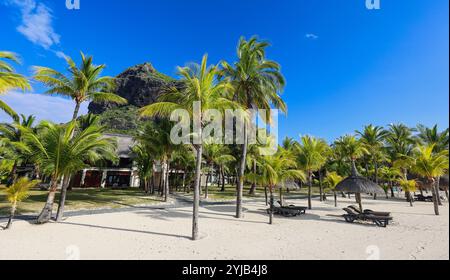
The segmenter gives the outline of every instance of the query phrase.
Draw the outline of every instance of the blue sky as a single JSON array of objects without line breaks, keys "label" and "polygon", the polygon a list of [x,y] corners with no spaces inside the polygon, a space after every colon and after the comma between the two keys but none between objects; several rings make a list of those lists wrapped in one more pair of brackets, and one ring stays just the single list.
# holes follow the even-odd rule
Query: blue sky
[{"label": "blue sky", "polygon": [[[29,76],[31,65],[42,65],[64,70],[64,61],[59,57],[62,52],[78,59],[79,50],[94,55],[96,63],[105,63],[108,67],[104,74],[117,75],[127,67],[149,61],[161,72],[175,76],[175,67],[193,61],[199,61],[204,53],[209,53],[211,64],[223,59],[233,62],[237,42],[240,36],[256,35],[271,42],[272,46],[268,51],[268,58],[279,61],[287,81],[284,97],[289,107],[289,115],[280,119],[280,135],[296,137],[300,134],[310,134],[331,140],[343,134],[350,133],[366,124],[384,125],[400,122],[413,126],[419,123],[430,125],[437,123],[441,128],[448,127],[449,119],[449,6],[449,0],[381,0],[381,10],[367,10],[364,0],[225,0],[208,1],[204,0],[144,0],[81,0],[81,10],[67,10],[64,0],[0,0],[0,24],[2,31],[0,38],[0,49],[13,51],[20,54],[23,62],[16,70]],[[69,120],[73,111],[71,101],[34,94],[11,93],[1,98],[19,112],[57,121]],[[43,87],[35,83],[33,93],[43,92]],[[0,121],[8,119],[4,114],[0,114]]]}]

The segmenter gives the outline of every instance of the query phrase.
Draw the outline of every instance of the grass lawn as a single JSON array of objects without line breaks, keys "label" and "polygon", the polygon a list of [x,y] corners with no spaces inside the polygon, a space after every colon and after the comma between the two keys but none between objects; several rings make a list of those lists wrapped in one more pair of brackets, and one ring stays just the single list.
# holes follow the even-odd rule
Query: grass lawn
[{"label": "grass lawn", "polygon": [[[120,208],[137,205],[150,204],[156,204],[162,200],[158,197],[145,195],[140,189],[127,189],[123,190],[103,189],[76,189],[68,192],[66,203],[66,210],[94,209],[101,208]],[[38,213],[44,206],[47,196],[47,192],[37,189],[33,189],[29,198],[25,201],[19,204],[18,210],[17,214],[21,214]],[[4,216],[9,214],[9,204],[6,199],[6,196],[4,192],[5,188],[4,186],[0,186],[0,215]],[[55,210],[57,209],[55,204]]]},{"label": "grass lawn", "polygon": [[[218,188],[216,184],[208,187],[208,200],[213,201],[218,200],[216,201],[221,201],[236,200],[236,186],[226,185],[225,188],[225,192],[221,192],[221,188]],[[243,194],[245,199],[258,198],[264,198],[264,189],[258,188],[255,195],[249,195],[250,185],[246,185],[248,186],[244,186],[244,190]],[[289,198],[289,196],[300,196],[307,195],[308,191],[307,185],[300,190],[294,190],[287,193],[285,189],[283,192],[284,198]],[[312,195],[319,195],[319,186],[312,186]],[[203,186],[202,191],[201,199],[203,199],[205,194],[204,192],[204,188]],[[193,195],[193,193],[185,194],[181,192],[180,194],[191,196]],[[278,190],[275,194],[275,197],[278,197],[279,193]]]}]

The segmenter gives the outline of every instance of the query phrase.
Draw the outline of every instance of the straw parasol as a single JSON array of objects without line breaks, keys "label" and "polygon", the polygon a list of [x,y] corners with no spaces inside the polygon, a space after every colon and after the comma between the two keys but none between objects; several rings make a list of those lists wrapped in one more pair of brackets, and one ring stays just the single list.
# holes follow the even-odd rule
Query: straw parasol
[{"label": "straw parasol", "polygon": [[361,193],[383,194],[385,193],[383,189],[375,183],[364,177],[358,174],[355,163],[356,162],[352,161],[352,175],[341,182],[336,186],[336,191],[343,192],[351,193],[355,193],[356,197],[356,200],[359,205],[361,211],[363,211],[361,199]]}]

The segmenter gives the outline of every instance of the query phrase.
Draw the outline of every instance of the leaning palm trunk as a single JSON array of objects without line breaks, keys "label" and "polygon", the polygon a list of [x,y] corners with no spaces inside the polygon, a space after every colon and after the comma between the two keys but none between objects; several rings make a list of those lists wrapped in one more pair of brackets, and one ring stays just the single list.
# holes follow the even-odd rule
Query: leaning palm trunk
[{"label": "leaning palm trunk", "polygon": [[37,224],[43,224],[49,222],[52,216],[53,207],[58,183],[58,178],[54,177],[52,180],[52,185],[50,188],[46,203],[43,209],[37,219]]},{"label": "leaning palm trunk", "polygon": [[236,209],[236,218],[242,218],[242,200],[243,196],[244,178],[245,168],[246,164],[247,148],[248,150],[247,144],[248,144],[247,140],[248,136],[247,133],[247,129],[244,124],[244,130],[243,128],[244,134],[244,143],[242,147],[242,151],[238,180],[237,192]]},{"label": "leaning palm trunk", "polygon": [[197,240],[199,236],[198,229],[199,208],[200,196],[201,171],[202,159],[202,152],[203,148],[201,144],[197,147],[196,169],[195,178],[194,188],[193,209],[193,215],[192,234],[192,238],[193,240]]},{"label": "leaning palm trunk", "polygon": [[68,187],[70,182],[70,178],[69,176],[65,176],[63,182],[61,190],[61,194],[58,206],[56,221],[59,222],[62,220],[64,214],[64,210],[67,192]]},{"label": "leaning palm trunk", "polygon": [[8,220],[8,222],[5,228],[5,230],[10,229],[12,225],[12,222],[14,218],[17,207],[17,202],[14,202],[11,207],[10,216]]}]

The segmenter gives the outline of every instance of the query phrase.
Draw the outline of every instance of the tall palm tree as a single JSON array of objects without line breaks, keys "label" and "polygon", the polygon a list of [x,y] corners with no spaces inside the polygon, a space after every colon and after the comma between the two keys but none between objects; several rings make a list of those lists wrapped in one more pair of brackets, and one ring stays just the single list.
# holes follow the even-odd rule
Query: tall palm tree
[{"label": "tall palm tree", "polygon": [[[19,63],[17,56],[13,53],[4,51],[0,51],[0,95],[5,93],[10,90],[16,89],[25,90],[30,89],[31,87],[27,79],[22,75],[15,73],[14,68],[7,62],[9,61]],[[0,109],[17,121],[20,120],[16,112],[4,102],[0,99]]]},{"label": "tall palm tree", "polygon": [[298,162],[300,167],[307,172],[309,185],[308,186],[308,208],[312,210],[312,203],[311,199],[312,193],[313,172],[319,171],[323,166],[326,162],[329,155],[330,149],[328,145],[324,140],[315,138],[310,136],[302,136],[300,143],[296,147],[296,153]]},{"label": "tall palm tree", "polygon": [[[410,128],[403,124],[391,124],[388,129],[386,139],[386,146],[389,157],[394,166],[402,171],[404,180],[408,180],[408,172],[411,168],[413,163],[412,156],[413,158],[413,152],[416,142],[413,137],[413,133],[414,129]],[[412,196],[410,192],[406,191],[405,194],[408,201],[412,199]]]},{"label": "tall palm tree", "polygon": [[[116,144],[113,139],[103,137],[103,128],[96,126],[91,126],[81,131],[75,133],[77,126],[77,122],[73,121],[66,125],[57,125],[44,121],[40,125],[37,133],[26,127],[20,127],[25,142],[32,159],[43,173],[51,178],[51,183],[48,196],[47,201],[37,221],[40,224],[48,222],[51,217],[53,208],[54,200],[58,186],[58,182],[64,177],[68,177],[80,170],[89,166],[88,163],[94,163],[100,160],[113,160],[117,158],[115,150]],[[65,193],[66,188],[62,188],[61,201],[58,211],[58,219],[62,218],[64,209]]]},{"label": "tall palm tree", "polygon": [[[434,149],[433,152],[438,153],[445,150],[449,150],[449,128],[441,132],[438,131],[438,127],[436,124],[433,128],[429,128],[423,125],[417,125],[417,129],[419,133],[417,136],[418,142],[423,145],[434,145]],[[436,184],[436,192],[439,193],[440,191],[440,177],[438,177]],[[439,194],[437,197],[438,199],[439,205],[443,205],[442,204]]]},{"label": "tall palm tree", "polygon": [[437,181],[437,178],[443,175],[448,171],[449,167],[449,154],[448,150],[444,150],[438,153],[434,153],[435,146],[433,143],[432,145],[420,146],[416,147],[415,152],[415,163],[412,168],[413,172],[420,176],[425,177],[429,183],[432,191],[434,206],[435,215],[439,215],[439,206],[437,198],[440,195],[436,191],[435,185]]},{"label": "tall palm tree", "polygon": [[[361,141],[357,140],[355,136],[351,135],[346,135],[341,137],[335,141],[334,145],[340,152],[342,157],[346,160],[351,163],[351,171],[352,175],[357,173],[356,161],[369,153]],[[356,197],[357,202],[361,205],[361,194],[357,192]]]},{"label": "tall palm tree", "polygon": [[[203,146],[201,137],[205,126],[205,115],[208,109],[224,110],[227,109],[236,109],[240,108],[236,103],[224,97],[224,93],[232,88],[225,82],[217,82],[218,66],[207,66],[207,55],[204,55],[201,65],[192,64],[188,67],[179,67],[178,71],[184,86],[180,89],[173,88],[159,98],[159,102],[146,106],[140,110],[141,116],[146,117],[162,116],[169,117],[173,111],[178,109],[187,111],[192,118],[195,114],[201,125],[195,128],[193,132],[193,136],[196,140],[193,145],[196,151],[196,165],[194,189],[192,240],[197,240],[199,236],[198,233],[198,223],[200,191],[200,182],[202,166],[202,162]],[[201,107],[198,111],[193,110],[200,101]]]},{"label": "tall palm tree", "polygon": [[[367,150],[370,158],[374,167],[374,171],[375,183],[378,184],[379,175],[378,170],[380,161],[384,161],[386,158],[384,148],[384,142],[388,132],[379,126],[374,126],[371,124],[364,127],[364,131],[355,131],[360,136],[360,140],[363,144]],[[376,194],[374,196],[376,199]]]},{"label": "tall palm tree", "polygon": [[40,182],[38,180],[30,181],[28,178],[24,177],[19,179],[19,180],[6,190],[7,198],[11,205],[10,218],[9,216],[8,222],[5,229],[9,229],[11,227],[13,219],[14,218],[18,203],[23,201],[29,197],[29,190]]},{"label": "tall palm tree", "polygon": [[332,173],[328,173],[324,181],[328,188],[333,192],[334,196],[334,202],[336,208],[337,206],[337,194],[335,189],[338,184],[343,180],[343,177],[339,175],[335,172],[330,172]]},{"label": "tall palm tree", "polygon": [[306,176],[304,172],[298,168],[294,157],[290,154],[285,153],[280,146],[278,152],[272,156],[263,156],[258,161],[258,173],[249,173],[246,177],[250,180],[255,180],[262,186],[267,186],[270,193],[270,199],[269,224],[273,224],[274,191],[277,188],[284,188],[287,183],[294,180],[305,180]]},{"label": "tall palm tree", "polygon": [[79,66],[69,57],[65,58],[68,65],[67,71],[68,75],[62,73],[47,67],[34,67],[35,71],[34,79],[43,83],[48,87],[47,94],[57,94],[69,97],[75,102],[75,108],[73,114],[72,120],[77,119],[80,107],[82,103],[92,101],[98,103],[105,103],[126,104],[127,100],[111,92],[115,86],[114,78],[106,76],[102,77],[100,75],[107,65],[94,65],[92,56],[86,57],[81,51],[81,56],[82,60]]},{"label": "tall palm tree", "polygon": [[174,145],[171,140],[171,134],[172,124],[166,119],[162,118],[155,121],[145,126],[143,131],[138,134],[137,138],[138,142],[144,144],[150,154],[152,154],[154,158],[160,161],[161,168],[162,196],[164,197],[164,201],[167,202],[169,193],[169,177],[172,153],[177,149],[177,145]]},{"label": "tall palm tree", "polygon": [[[231,65],[226,62],[222,62],[222,68],[220,76],[229,80],[235,90],[233,100],[236,101],[246,109],[261,109],[270,110],[272,106],[279,109],[283,112],[287,112],[287,106],[280,96],[280,92],[284,89],[285,84],[285,80],[280,71],[281,67],[277,62],[266,59],[266,49],[270,44],[265,41],[258,41],[258,37],[252,37],[248,42],[245,38],[241,38],[238,44],[237,51],[238,60]],[[242,218],[242,202],[244,182],[244,175],[246,167],[246,159],[248,148],[248,129],[244,128],[244,143],[242,146],[238,177],[236,212],[236,218]]]}]

